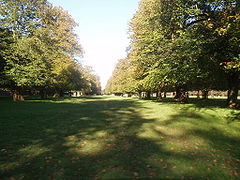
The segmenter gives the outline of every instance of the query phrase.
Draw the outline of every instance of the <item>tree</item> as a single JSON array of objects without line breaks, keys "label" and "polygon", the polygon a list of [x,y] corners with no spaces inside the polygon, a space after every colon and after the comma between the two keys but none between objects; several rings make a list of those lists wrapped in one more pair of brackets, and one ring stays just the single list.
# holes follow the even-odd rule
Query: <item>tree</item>
[{"label": "tree", "polygon": [[130,36],[132,40],[130,47],[130,52],[133,56],[132,61],[133,66],[135,66],[137,77],[143,85],[145,91],[156,90],[160,91],[164,88],[171,86],[175,86],[177,90],[177,94],[175,98],[178,101],[186,101],[185,89],[186,85],[190,82],[193,77],[192,74],[197,72],[196,66],[193,59],[189,54],[189,46],[192,44],[188,37],[184,28],[186,22],[187,12],[190,10],[184,6],[185,1],[178,0],[174,1],[164,0],[160,1],[154,0],[142,0],[140,3],[139,9],[133,18],[130,25],[130,29],[132,33]]},{"label": "tree", "polygon": [[135,82],[132,76],[132,72],[131,65],[128,58],[123,59],[119,60],[114,70],[112,75],[107,84],[105,90],[106,93],[112,93],[119,94],[128,93],[129,95],[135,91],[134,86],[135,88]]},{"label": "tree", "polygon": [[207,64],[214,64],[215,67],[225,70],[228,81],[228,106],[234,108],[238,106],[237,101],[238,92],[239,86],[239,55],[240,49],[239,44],[240,40],[240,16],[239,14],[240,10],[239,1],[225,0],[217,1],[203,0],[194,3],[198,8],[199,12],[192,20],[189,24],[189,27],[193,26],[198,29],[198,36],[202,37],[203,41],[205,45],[208,49],[201,47],[202,50],[206,52],[207,56],[205,56],[208,60]]},{"label": "tree", "polygon": [[4,73],[6,76],[12,83],[10,87],[13,91],[14,96],[14,100],[23,100],[23,97],[20,91],[25,88],[36,88],[45,91],[50,88],[56,89],[61,87],[63,77],[62,73],[75,63],[75,57],[82,54],[82,49],[78,42],[78,38],[74,32],[74,27],[77,25],[70,15],[62,9],[57,7],[52,7],[52,5],[45,0],[39,0],[41,1],[33,0],[29,1],[25,0],[20,1],[16,0],[9,1],[1,0],[0,3],[2,5],[0,9],[1,16],[0,17],[1,20],[0,27],[12,33],[13,43],[9,44],[9,53],[4,53],[2,58],[4,59]]},{"label": "tree", "polygon": [[130,52],[132,65],[134,66],[136,79],[140,87],[145,90],[155,90],[157,86],[160,90],[163,88],[176,87],[176,92],[175,101],[186,101],[188,96],[184,93],[186,88],[191,89],[197,88],[206,91],[210,89],[226,89],[225,83],[228,76],[229,87],[228,100],[229,106],[236,107],[239,81],[239,51],[239,2],[227,0],[216,1],[212,0],[189,1],[177,0],[173,1],[167,0],[141,0],[139,9],[133,18],[130,24],[131,38]]},{"label": "tree", "polygon": [[46,1],[25,1],[27,0],[19,1],[9,1],[1,0],[0,4],[2,5],[0,10],[1,16],[1,28],[5,29],[11,32],[13,40],[13,43],[9,44],[10,53],[5,54],[3,58],[5,59],[5,73],[8,79],[11,79],[12,83],[11,85],[14,100],[23,100],[23,96],[21,96],[21,92],[22,88],[30,85],[33,86],[42,83],[42,75],[38,76],[37,73],[44,69],[39,67],[44,63],[41,63],[41,59],[37,57],[32,57],[36,54],[30,50],[32,50],[31,46],[33,45],[34,37],[32,36],[34,31],[39,25],[40,16],[39,15],[40,9],[43,10],[42,6],[47,6]]},{"label": "tree", "polygon": [[82,70],[83,76],[85,80],[85,85],[84,83],[83,90],[84,94],[89,95],[94,95],[98,94],[97,95],[101,94],[101,89],[100,80],[99,76],[96,75],[93,70],[91,66],[86,66],[82,68]]},{"label": "tree", "polygon": [[8,79],[5,73],[6,61],[4,57],[8,55],[10,52],[10,48],[9,48],[13,42],[12,34],[11,34],[12,32],[6,29],[4,29],[0,28],[0,86],[3,87],[9,87],[11,83],[12,83],[10,79]]}]

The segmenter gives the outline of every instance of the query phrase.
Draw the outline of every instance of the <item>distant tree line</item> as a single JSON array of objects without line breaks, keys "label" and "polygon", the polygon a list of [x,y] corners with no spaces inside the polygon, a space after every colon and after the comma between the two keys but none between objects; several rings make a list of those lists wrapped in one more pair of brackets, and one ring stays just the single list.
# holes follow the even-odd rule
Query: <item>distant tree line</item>
[{"label": "distant tree line", "polygon": [[52,6],[47,0],[0,0],[0,87],[9,89],[12,93],[14,101],[23,100],[22,92],[28,90],[37,90],[43,99],[50,95],[57,97],[63,96],[63,92],[74,91],[80,91],[86,94],[97,94],[101,93],[99,77],[95,75],[91,67],[85,67],[75,59],[82,56],[83,52],[82,48],[79,43],[78,38],[74,31],[77,24],[69,14],[61,8]]},{"label": "distant tree line", "polygon": [[228,94],[227,103],[229,107],[234,108],[238,107],[237,100],[239,87],[240,61],[240,1],[236,0],[141,0],[139,4],[139,8],[130,23],[130,37],[131,41],[128,52],[127,58],[120,60],[116,66],[111,78],[109,80],[105,89],[106,93],[137,93],[146,92],[148,97],[151,92],[156,92],[160,101],[162,99],[161,94],[163,92],[175,91],[175,95],[174,100],[180,102],[188,102],[187,91],[202,91],[205,97],[209,90],[227,90]]}]

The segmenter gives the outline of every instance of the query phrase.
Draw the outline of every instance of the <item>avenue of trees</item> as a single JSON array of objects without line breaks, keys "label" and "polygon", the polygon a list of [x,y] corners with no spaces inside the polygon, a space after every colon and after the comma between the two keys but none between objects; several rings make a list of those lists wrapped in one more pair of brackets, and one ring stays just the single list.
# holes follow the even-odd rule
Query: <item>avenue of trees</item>
[{"label": "avenue of trees", "polygon": [[131,41],[127,57],[118,62],[112,76],[109,80],[105,91],[108,93],[137,93],[146,92],[147,96],[151,92],[156,92],[160,101],[161,99],[161,92],[176,92],[174,100],[180,102],[187,102],[187,91],[202,91],[206,97],[209,90],[228,90],[228,96],[227,102],[229,107],[235,108],[238,106],[237,99],[239,87],[240,61],[240,2],[237,0],[141,0],[139,4],[139,8],[130,23],[130,37]]},{"label": "avenue of trees", "polygon": [[63,96],[64,92],[76,91],[80,91],[85,94],[97,94],[101,93],[99,77],[95,75],[91,67],[85,67],[76,60],[78,58],[82,56],[83,52],[82,48],[79,43],[77,35],[74,33],[74,29],[77,25],[71,16],[61,8],[52,6],[47,0],[0,0],[0,87],[7,89],[12,92],[13,99],[17,101],[23,99],[22,93],[27,90],[31,90],[38,91],[43,99],[50,95],[57,97]]}]

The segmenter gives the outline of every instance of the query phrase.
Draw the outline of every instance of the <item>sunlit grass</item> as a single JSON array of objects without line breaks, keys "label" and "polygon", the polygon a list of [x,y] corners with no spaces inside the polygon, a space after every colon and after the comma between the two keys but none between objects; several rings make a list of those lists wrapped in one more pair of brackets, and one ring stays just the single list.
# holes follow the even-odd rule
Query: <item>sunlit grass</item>
[{"label": "sunlit grass", "polygon": [[140,100],[132,98],[106,96],[101,97],[70,98],[55,100],[28,100],[24,102],[13,102],[6,100],[0,103],[1,112],[0,121],[0,178],[8,179],[12,178],[19,179],[79,179],[83,178],[96,179],[129,178],[198,179],[240,179],[240,129],[239,110],[224,109],[223,101],[219,100],[199,101],[192,99],[189,104],[176,104],[169,101],[161,103],[150,100]]}]

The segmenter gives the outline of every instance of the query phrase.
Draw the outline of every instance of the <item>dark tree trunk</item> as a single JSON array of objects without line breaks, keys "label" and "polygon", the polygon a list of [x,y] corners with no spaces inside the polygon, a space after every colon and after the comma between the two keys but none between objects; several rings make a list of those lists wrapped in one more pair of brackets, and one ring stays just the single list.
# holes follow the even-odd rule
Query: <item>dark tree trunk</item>
[{"label": "dark tree trunk", "polygon": [[70,91],[68,93],[70,98],[71,96],[72,98],[72,92]]},{"label": "dark tree trunk", "polygon": [[210,91],[206,90],[203,90],[202,93],[202,99],[204,100],[208,99],[208,92]]},{"label": "dark tree trunk", "polygon": [[146,93],[146,99],[151,99],[151,92],[149,91],[147,92]]},{"label": "dark tree trunk", "polygon": [[16,88],[16,89],[12,91],[12,95],[13,101],[24,101],[24,98],[22,94],[20,93],[22,92],[20,88]]},{"label": "dark tree trunk", "polygon": [[164,93],[164,98],[166,98],[167,97],[167,93],[165,91]]},{"label": "dark tree trunk", "polygon": [[65,91],[61,90],[59,92],[60,97],[64,97],[64,92]]},{"label": "dark tree trunk", "polygon": [[239,73],[237,72],[233,73],[232,72],[229,76],[228,82],[229,86],[228,93],[228,100],[227,98],[228,107],[233,108],[238,108],[239,106],[237,100],[238,96],[239,84]]},{"label": "dark tree trunk", "polygon": [[162,102],[163,100],[162,96],[162,92],[160,91],[158,91],[157,94],[157,102]]},{"label": "dark tree trunk", "polygon": [[40,90],[40,93],[41,99],[45,100],[43,99],[47,99],[47,93],[45,89],[41,89],[43,90]]},{"label": "dark tree trunk", "polygon": [[197,94],[197,99],[200,99],[200,91],[198,89]]},{"label": "dark tree trunk", "polygon": [[138,96],[141,100],[142,96],[142,92],[139,91],[138,94]]},{"label": "dark tree trunk", "polygon": [[181,86],[177,86],[179,87],[176,87],[176,94],[174,98],[174,100],[175,102],[188,103],[188,98],[185,87]]}]

